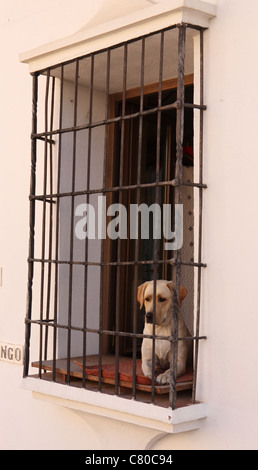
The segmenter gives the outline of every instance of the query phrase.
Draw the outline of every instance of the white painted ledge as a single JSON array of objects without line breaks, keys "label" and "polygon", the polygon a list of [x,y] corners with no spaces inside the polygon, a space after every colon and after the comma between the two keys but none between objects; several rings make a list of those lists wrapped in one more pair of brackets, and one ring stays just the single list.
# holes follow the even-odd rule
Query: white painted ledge
[{"label": "white painted ledge", "polygon": [[105,22],[105,18],[101,15],[94,21],[90,21],[89,24],[76,33],[72,35],[44,45],[35,49],[20,54],[20,61],[29,65],[29,72],[33,72],[42,70],[46,68],[111,46],[167,27],[176,24],[183,22],[192,24],[207,28],[210,20],[216,16],[216,5],[210,3],[202,0],[165,0],[156,4],[127,13],[124,11],[122,16],[114,17],[110,20]]},{"label": "white painted ledge", "polygon": [[98,415],[124,422],[130,423],[167,433],[176,433],[189,431],[199,428],[203,419],[207,417],[207,412],[206,405],[202,403],[179,408],[175,410],[144,403],[98,392],[94,392],[87,390],[46,381],[36,378],[29,377],[22,380],[22,389],[32,391],[34,398],[50,402],[50,403],[67,407],[77,411]]}]

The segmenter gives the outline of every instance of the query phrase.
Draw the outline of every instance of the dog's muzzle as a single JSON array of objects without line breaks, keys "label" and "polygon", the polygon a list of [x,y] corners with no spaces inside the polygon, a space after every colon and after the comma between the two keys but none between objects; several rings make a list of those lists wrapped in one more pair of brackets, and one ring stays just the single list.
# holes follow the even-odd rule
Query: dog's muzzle
[{"label": "dog's muzzle", "polygon": [[153,314],[152,312],[148,312],[146,315],[146,322],[149,323],[153,323]]}]

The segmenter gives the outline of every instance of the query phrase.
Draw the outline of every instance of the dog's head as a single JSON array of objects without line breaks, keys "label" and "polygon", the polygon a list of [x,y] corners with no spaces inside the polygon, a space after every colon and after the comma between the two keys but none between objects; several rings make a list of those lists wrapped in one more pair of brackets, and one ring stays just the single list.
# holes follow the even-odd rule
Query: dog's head
[{"label": "dog's head", "polygon": [[[172,318],[173,296],[173,281],[157,280],[156,285],[156,302],[155,325],[170,325]],[[154,281],[148,281],[139,286],[137,294],[137,299],[140,304],[140,309],[144,304],[145,308],[145,321],[148,323],[153,323],[154,295]],[[187,290],[182,286],[180,286],[179,299],[179,307],[181,307],[181,301],[185,298],[187,294]]]}]

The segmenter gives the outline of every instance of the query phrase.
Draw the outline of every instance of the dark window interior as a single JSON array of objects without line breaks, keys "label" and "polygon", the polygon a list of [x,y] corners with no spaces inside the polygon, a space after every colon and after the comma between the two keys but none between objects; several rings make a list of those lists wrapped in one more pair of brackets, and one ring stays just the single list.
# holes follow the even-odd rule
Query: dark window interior
[{"label": "dark window interior", "polygon": [[[159,181],[173,180],[175,176],[176,150],[176,109],[162,112],[160,135],[160,164]],[[156,181],[157,138],[157,113],[144,116],[142,130],[141,183],[150,183]],[[123,185],[133,185],[137,183],[137,179],[139,132],[139,118],[126,120],[125,129],[125,143],[123,171]],[[120,272],[120,288],[122,293],[120,308],[120,321],[121,331],[132,332],[132,312],[134,300],[134,292],[128,286],[134,285],[134,268],[130,266],[123,266]],[[184,145],[185,149],[183,160],[183,166],[193,166],[193,155],[187,152],[187,148],[193,149],[193,109],[187,107],[185,111],[184,130]],[[115,126],[114,150],[114,186],[119,186],[121,131],[121,122]],[[153,235],[150,231],[150,238],[146,240],[140,239],[139,259],[145,261],[153,259],[154,245]],[[116,269],[111,277],[110,288],[112,294],[109,307],[110,329],[115,329],[116,318],[114,309],[116,294]],[[133,261],[135,257],[135,242],[129,239],[122,241],[121,254],[121,261]],[[170,187],[159,188],[159,198],[160,204],[170,203],[173,209],[174,189]],[[141,283],[153,279],[153,264],[138,266],[138,277]],[[140,200],[150,206],[155,203],[156,188],[141,188]],[[126,114],[132,114],[140,111],[140,96],[126,100]],[[177,94],[177,89],[162,91],[162,106],[175,103]],[[157,106],[158,98],[158,93],[152,93],[144,96],[144,109],[152,109]],[[162,263],[158,270],[158,279],[173,279],[172,267]],[[123,193],[122,203],[129,209],[130,204],[136,203],[136,190],[130,190]],[[127,355],[132,354],[132,340],[126,337],[121,339],[120,344],[122,354]],[[164,250],[164,236],[159,242],[158,256],[160,260],[172,258],[173,254]],[[185,101],[193,104],[193,85],[187,85],[185,89]],[[137,332],[143,331],[144,312],[138,310],[137,321]],[[117,243],[113,243],[111,249],[111,261],[117,261]],[[122,101],[116,101],[116,115],[120,116],[122,112]],[[153,230],[153,222],[152,213],[150,213],[150,230]],[[114,340],[109,346],[109,352],[114,352]],[[137,350],[140,356],[141,341],[139,338]],[[118,195],[114,194],[113,202],[118,202]],[[130,221],[128,216],[128,227],[130,227]]]}]

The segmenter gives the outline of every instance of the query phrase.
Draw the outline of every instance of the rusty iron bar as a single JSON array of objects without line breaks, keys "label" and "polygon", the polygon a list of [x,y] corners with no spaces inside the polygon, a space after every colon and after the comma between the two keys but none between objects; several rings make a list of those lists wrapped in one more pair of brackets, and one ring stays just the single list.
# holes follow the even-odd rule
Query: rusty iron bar
[{"label": "rusty iron bar", "polygon": [[[170,31],[174,29],[178,28],[178,26],[183,25],[187,28],[194,29],[198,31],[204,31],[208,28],[194,24],[184,22],[177,24],[171,25],[161,29],[155,31],[149,32],[143,35],[138,36],[126,41],[128,45],[138,41],[144,38],[153,36],[158,35],[163,32]],[[122,43],[118,43],[100,50],[93,52],[96,56],[105,52],[114,50],[120,48],[125,42],[124,40]],[[40,69],[37,73],[43,76],[48,70],[53,71],[56,69],[60,68],[60,64],[55,64],[44,69]],[[74,63],[75,59],[73,58],[63,62],[61,65],[66,66],[70,64]],[[90,54],[86,54],[80,57],[80,61],[86,59]]]},{"label": "rusty iron bar", "polygon": [[[94,52],[95,57],[96,56],[105,52],[110,51],[117,49],[119,49],[122,45],[123,47],[125,43],[129,45],[142,39],[145,38],[153,36],[158,35],[162,32],[170,31],[177,28],[178,27],[177,23],[158,30],[146,33],[146,34],[135,37],[126,41],[112,45]],[[48,70],[52,71],[59,68],[61,64],[55,64],[53,65],[43,69],[38,70],[38,74],[42,75],[46,74]],[[75,59],[73,58],[61,63],[65,66],[74,63]],[[200,26],[196,25],[188,24],[185,23],[187,27],[189,27],[198,30],[200,29]],[[91,55],[91,53],[87,53],[89,54],[82,55],[79,60],[83,60],[85,59]]]},{"label": "rusty iron bar", "polygon": [[[42,228],[41,251],[41,256],[42,260],[43,260],[45,256],[46,242],[46,201],[44,198],[43,202],[42,219]],[[43,321],[44,313],[44,300],[45,278],[45,263],[42,261],[41,264],[40,303],[40,317]],[[44,156],[43,184],[43,194],[46,195],[47,189],[48,158],[48,146],[47,137],[45,137]],[[44,119],[45,130],[47,133],[48,125],[48,110],[49,90],[50,78],[50,74],[48,71],[45,89]],[[39,342],[39,364],[41,365],[43,357],[43,329],[41,325],[40,329]],[[41,378],[41,366],[39,369],[39,378]]]},{"label": "rusty iron bar", "polygon": [[[45,136],[39,136],[36,134],[31,134],[31,138],[34,139],[40,140],[44,142],[46,141]],[[56,143],[57,142],[53,139],[47,139],[47,142],[50,144],[55,145]]]},{"label": "rusty iron bar", "polygon": [[[48,255],[49,259],[52,259],[52,250],[53,242],[52,244],[53,236],[53,204],[50,204],[49,209],[49,224],[48,245],[48,249],[49,253]],[[46,319],[50,318],[49,317],[50,309],[51,287],[52,267],[51,262],[48,266],[48,270],[47,281],[48,279],[47,288],[46,311]],[[49,159],[49,179],[50,193],[53,194],[53,146],[50,142]],[[50,130],[53,129],[54,110],[55,94],[55,77],[52,77],[51,103],[50,120]],[[48,340],[48,329],[46,326],[45,335],[45,340],[44,359],[47,360]],[[52,197],[49,202],[52,203]]]},{"label": "rusty iron bar", "polygon": [[[175,187],[178,186],[178,182],[177,178],[172,180],[158,182],[146,183],[118,186],[111,188],[103,188],[87,190],[75,191],[71,192],[57,193],[50,195],[30,195],[28,199],[33,200],[43,201],[50,197],[55,198],[67,197],[76,196],[81,196],[87,194],[97,194],[121,191],[134,190],[146,188],[151,188],[169,186]],[[200,188],[206,189],[207,185],[203,183],[182,182],[181,185],[184,186]],[[51,202],[48,199],[47,202]]]},{"label": "rusty iron bar", "polygon": [[[202,256],[202,238],[203,216],[203,191],[200,186],[199,194],[199,198],[198,231],[198,263],[200,263]],[[199,181],[202,185],[203,177],[203,118],[204,120],[203,110],[200,110],[199,133]],[[200,30],[200,104],[202,104],[204,100],[204,57],[203,30]],[[196,334],[199,335],[200,325],[201,294],[201,284],[202,270],[198,266],[197,283],[197,298],[196,321]],[[198,370],[199,342],[197,338],[195,343],[194,354],[194,376],[192,392],[192,402],[195,403],[196,399],[197,369]]]},{"label": "rusty iron bar", "polygon": [[[170,31],[177,28],[181,25],[183,25],[187,28],[194,29],[198,31],[204,31],[208,28],[190,23],[183,22],[179,24],[170,25],[164,28],[150,32],[146,33],[146,34],[135,37],[126,41],[112,45],[94,52],[95,56],[99,55],[110,50],[111,51],[119,48],[125,44],[125,42],[129,45],[140,40],[144,38],[155,36],[161,34],[159,33]],[[40,69],[37,73],[41,75],[46,74],[48,70],[53,71],[56,69],[60,68],[60,64],[55,64],[44,69]],[[70,64],[74,63],[75,59],[73,58],[63,62],[61,65],[66,66]],[[90,53],[80,56],[80,60],[84,60],[92,54]]]},{"label": "rusty iron bar", "polygon": [[[59,266],[58,262],[59,258],[59,234],[60,230],[59,219],[60,203],[60,199],[57,199],[56,214],[56,218],[55,223],[56,227],[55,246],[55,269],[54,292],[54,320],[57,324],[58,310],[58,296],[59,288],[58,290],[59,278]],[[59,127],[62,128],[63,116],[63,105],[64,83],[64,68],[61,64],[60,90],[60,98],[59,121]],[[57,173],[57,192],[61,191],[60,190],[61,178],[61,168],[62,146],[62,134],[59,138]],[[57,328],[54,328],[53,341],[53,381],[56,382],[56,367],[57,345]]]},{"label": "rusty iron bar", "polygon": [[[139,124],[138,151],[137,174],[137,180],[136,201],[139,206],[140,203],[140,196],[141,174],[142,157],[143,123],[143,118],[142,114],[139,118]],[[141,86],[140,97],[140,110],[142,113],[144,102],[144,83],[145,61],[145,38],[142,38],[141,43],[141,81],[140,88]],[[136,333],[137,325],[137,298],[138,276],[138,270],[139,264],[134,264],[134,292],[133,315],[133,332]],[[133,379],[132,398],[136,400],[136,369],[137,349],[136,337],[133,337]],[[139,261],[139,240],[137,237],[135,240],[135,261]]]},{"label": "rusty iron bar", "polygon": [[[84,258],[85,256],[84,275],[84,284],[85,288],[84,290],[83,313],[83,322],[85,329],[87,324],[87,307],[88,291],[87,287],[88,281],[88,266],[87,262],[88,258],[88,239],[86,236],[85,241],[85,251]],[[91,163],[92,132],[92,128],[89,128],[88,135],[87,163],[87,169],[86,188],[89,189],[90,185]],[[89,110],[89,121],[91,124],[93,113],[93,101],[94,67],[94,57],[95,56],[91,55],[91,60],[90,83],[90,87]],[[87,341],[86,334],[84,331],[83,338],[83,377],[82,384],[85,389],[86,386],[86,355]],[[90,203],[89,202],[89,194],[87,191],[86,196],[86,204]]]},{"label": "rusty iron bar", "polygon": [[39,320],[27,319],[26,324],[44,325],[48,325],[51,327],[83,332],[87,332],[91,333],[102,334],[113,336],[128,337],[134,338],[139,338],[160,339],[169,341],[174,343],[180,341],[186,340],[188,341],[203,340],[208,338],[204,335],[200,336],[176,337],[172,335],[170,336],[164,336],[149,334],[138,333],[134,333],[112,330],[108,330],[101,328],[80,327],[72,325],[68,326],[54,321],[54,319],[43,320]]},{"label": "rusty iron bar", "polygon": [[[162,92],[163,67],[164,49],[164,33],[161,33],[160,38],[159,76],[158,99],[157,124],[157,130],[156,153],[156,161],[155,180],[157,184],[160,180],[160,167],[161,145],[161,114]],[[159,259],[159,241],[156,237],[154,240],[154,254],[153,258],[154,264],[154,268],[153,277],[154,281],[153,290],[153,329],[152,352],[152,382],[151,395],[152,403],[155,404],[155,362],[156,364],[155,355],[156,357],[155,348],[155,341],[156,309],[157,311],[156,298],[157,283],[158,273],[158,263],[154,263]],[[160,196],[160,187],[156,185],[155,190],[155,203],[158,204]],[[154,229],[155,232],[155,226]]]},{"label": "rusty iron bar", "polygon": [[[70,229],[70,264],[69,273],[68,306],[68,326],[71,326],[72,318],[72,309],[73,287],[73,265],[74,237],[74,214],[75,210],[74,203],[74,195],[71,198],[71,206]],[[75,84],[74,89],[74,127],[76,126],[77,120],[78,87],[79,65],[79,60],[77,59],[75,63],[75,75],[74,80]],[[71,177],[72,187],[72,191],[76,190],[75,189],[76,165],[77,134],[74,130],[73,137],[72,162],[72,173]],[[71,330],[72,329],[68,328],[67,343],[67,372],[66,379],[68,386],[70,383],[70,369],[71,347]]]},{"label": "rusty iron bar", "polygon": [[[100,289],[99,320],[99,370],[102,370],[103,344],[103,338],[102,334],[103,326],[103,301],[104,279],[104,264],[101,264],[100,281]],[[111,50],[107,50],[106,75],[106,101],[105,116],[108,120],[109,106],[109,101],[110,79]],[[105,129],[104,154],[103,171],[103,183],[102,185],[104,189],[106,185],[107,166],[108,152],[108,127],[106,124]],[[102,237],[101,242],[101,263],[104,263],[104,255],[105,251],[104,240]],[[101,391],[102,385],[101,381],[99,379],[99,391]]]},{"label": "rusty iron bar", "polygon": [[[29,262],[28,265],[27,297],[26,314],[25,321],[26,325],[25,332],[25,347],[23,371],[23,375],[24,377],[28,376],[29,370],[30,337],[31,335],[31,325],[29,321],[32,315],[33,277],[34,279],[34,263]],[[29,257],[34,258],[35,232],[35,200],[30,199],[29,229]],[[32,132],[37,132],[37,116],[38,94],[38,74],[34,74],[32,81]],[[31,142],[31,163],[30,186],[30,193],[31,195],[35,194],[36,186],[36,176],[37,154],[37,142],[32,139]]]},{"label": "rusty iron bar", "polygon": [[40,262],[60,264],[67,264],[95,266],[119,266],[117,265],[126,266],[140,265],[163,264],[169,264],[173,266],[179,264],[179,262],[182,266],[197,267],[201,267],[205,268],[208,265],[204,263],[179,261],[175,258],[168,259],[162,260],[145,260],[131,261],[109,262],[105,262],[79,261],[57,260],[48,259],[34,258],[28,258],[28,262],[32,263],[36,262]]},{"label": "rusty iron bar", "polygon": [[[176,129],[176,164],[175,175],[179,185],[175,189],[175,204],[182,204],[182,191],[183,171],[183,150],[184,128],[184,106],[185,94],[184,75],[185,59],[186,37],[186,29],[185,25],[180,25],[178,29],[178,73],[177,96],[177,100],[180,104],[177,110]],[[178,338],[178,314],[179,306],[178,302],[181,279],[181,250],[177,250],[176,254],[175,254],[177,262],[175,269],[175,281],[176,286],[175,293],[173,297],[173,310],[172,329],[174,337]],[[176,409],[176,399],[177,395],[176,386],[177,372],[178,350],[178,343],[177,341],[170,347],[170,382],[169,401],[172,409]]]},{"label": "rusty iron bar", "polygon": [[[124,116],[119,116],[105,120],[89,123],[74,127],[69,127],[61,129],[57,129],[50,131],[32,134],[31,137],[33,139],[45,139],[45,137],[57,135],[76,131],[77,132],[88,129],[112,124],[122,122],[124,121],[146,116],[160,112],[169,110],[178,109],[180,105],[177,100],[175,102],[167,105],[159,106],[149,109],[129,114],[125,114]],[[188,108],[197,109],[201,109],[206,110],[208,106],[204,105],[202,106],[198,104],[189,103],[185,103],[184,107]]]},{"label": "rusty iron bar", "polygon": [[[116,281],[116,289],[115,328],[118,332],[120,328],[120,320],[119,316],[120,310],[120,296],[121,268],[121,264],[117,264]],[[122,104],[122,117],[125,116],[126,108],[126,96],[127,74],[128,48],[127,42],[123,47],[124,58],[123,59],[123,81]],[[122,120],[121,125],[120,155],[119,182],[120,186],[122,186],[123,182],[124,163],[125,141],[125,120]],[[115,345],[115,394],[118,395],[119,393],[119,363],[120,349],[119,338],[120,337],[116,336]],[[119,263],[121,260],[121,239],[119,236],[117,246],[117,257]],[[123,192],[119,191],[119,204],[122,204],[122,193]]]}]

